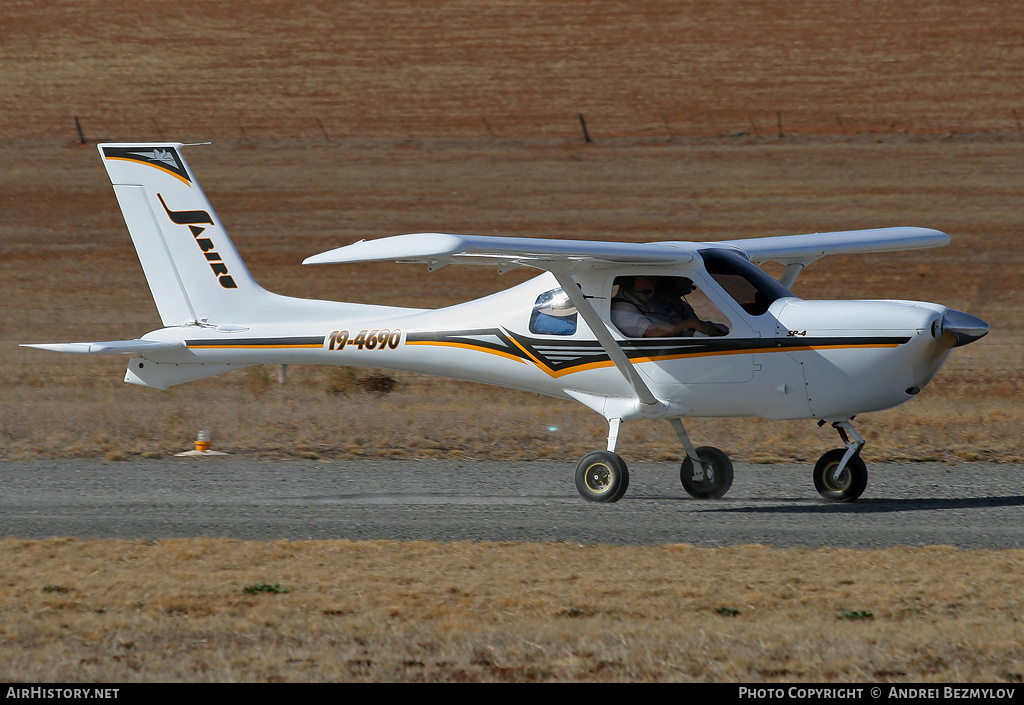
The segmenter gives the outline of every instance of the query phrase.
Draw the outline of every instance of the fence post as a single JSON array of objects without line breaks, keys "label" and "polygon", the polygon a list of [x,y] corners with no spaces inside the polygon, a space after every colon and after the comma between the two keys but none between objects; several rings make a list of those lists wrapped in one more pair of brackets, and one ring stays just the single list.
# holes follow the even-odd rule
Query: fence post
[{"label": "fence post", "polygon": [[582,129],[584,137],[586,143],[590,143],[592,141],[589,135],[586,125],[584,117],[582,113],[579,114],[579,119]]}]

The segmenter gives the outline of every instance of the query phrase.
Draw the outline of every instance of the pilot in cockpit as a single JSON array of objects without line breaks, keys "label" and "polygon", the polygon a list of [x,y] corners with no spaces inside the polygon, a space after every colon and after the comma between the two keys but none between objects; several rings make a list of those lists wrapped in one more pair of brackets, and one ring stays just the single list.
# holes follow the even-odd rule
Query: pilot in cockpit
[{"label": "pilot in cockpit", "polygon": [[725,326],[714,322],[701,320],[683,297],[697,289],[691,279],[684,277],[635,276],[617,278],[618,292],[613,299],[611,310],[612,322],[625,337],[665,337],[692,336],[698,333],[714,337],[728,335],[729,329]]}]

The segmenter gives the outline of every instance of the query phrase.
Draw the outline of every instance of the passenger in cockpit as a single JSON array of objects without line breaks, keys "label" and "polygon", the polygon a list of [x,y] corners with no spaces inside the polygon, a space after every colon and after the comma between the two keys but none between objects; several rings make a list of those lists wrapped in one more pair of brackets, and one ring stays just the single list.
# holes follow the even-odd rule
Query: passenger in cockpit
[{"label": "passenger in cockpit", "polygon": [[611,310],[612,323],[627,337],[665,337],[692,336],[696,333],[715,337],[727,335],[730,330],[723,325],[699,319],[693,309],[682,297],[694,291],[696,287],[688,277],[678,277],[635,276],[617,278],[618,292],[613,299]]}]

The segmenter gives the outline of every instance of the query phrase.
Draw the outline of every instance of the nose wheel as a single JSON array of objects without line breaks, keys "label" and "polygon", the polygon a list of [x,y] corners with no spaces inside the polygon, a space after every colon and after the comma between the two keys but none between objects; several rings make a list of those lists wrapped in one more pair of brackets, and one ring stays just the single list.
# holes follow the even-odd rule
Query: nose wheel
[{"label": "nose wheel", "polygon": [[813,473],[813,480],[815,488],[824,499],[836,503],[852,502],[859,498],[867,486],[868,476],[866,465],[859,455],[865,441],[857,434],[848,421],[832,423],[847,447],[830,450],[823,454],[816,464]]},{"label": "nose wheel", "polygon": [[853,502],[862,494],[867,485],[868,475],[865,463],[858,454],[851,457],[846,463],[844,467],[840,467],[841,462],[846,453],[846,448],[838,448],[824,453],[815,465],[813,479],[815,488],[824,499],[834,502]]}]

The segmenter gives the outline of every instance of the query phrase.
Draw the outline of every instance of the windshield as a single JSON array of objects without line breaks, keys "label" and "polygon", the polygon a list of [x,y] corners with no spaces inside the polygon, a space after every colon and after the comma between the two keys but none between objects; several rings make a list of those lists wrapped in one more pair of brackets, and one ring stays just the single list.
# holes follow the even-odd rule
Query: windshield
[{"label": "windshield", "polygon": [[767,311],[772,302],[780,298],[793,297],[792,293],[763,270],[750,262],[737,252],[723,249],[704,249],[699,252],[704,261],[706,270],[725,291],[750,315],[759,316]]}]

